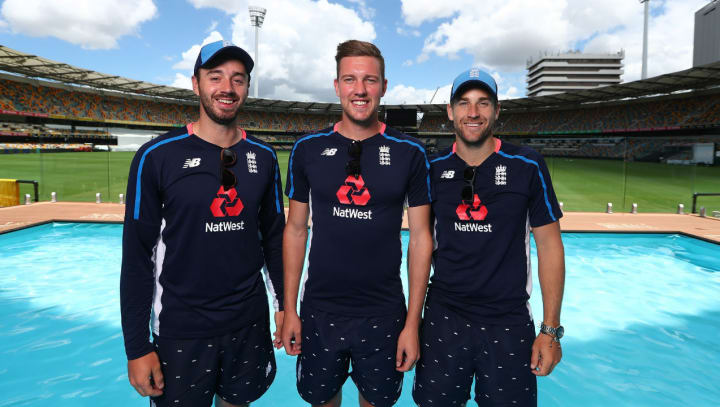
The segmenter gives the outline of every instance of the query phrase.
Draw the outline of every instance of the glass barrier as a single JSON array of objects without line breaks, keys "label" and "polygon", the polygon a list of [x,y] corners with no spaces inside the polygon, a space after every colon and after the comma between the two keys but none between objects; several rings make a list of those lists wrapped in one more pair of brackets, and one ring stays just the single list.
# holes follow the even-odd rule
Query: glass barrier
[{"label": "glass barrier", "polygon": [[[629,212],[634,202],[639,212],[675,213],[679,204],[683,204],[686,214],[692,211],[694,193],[720,193],[720,136],[638,137],[591,137],[545,136],[532,138],[505,138],[512,143],[526,145],[540,152],[545,158],[559,201],[563,202],[565,211],[605,212],[608,203],[612,203],[614,212]],[[95,202],[96,193],[101,193],[104,202],[118,202],[118,194],[125,193],[130,163],[135,152],[118,150],[138,149],[144,140],[133,148],[99,145],[74,145],[69,148],[52,148],[47,144],[25,143],[21,148],[16,145],[9,147],[9,143],[0,143],[0,178],[35,180],[39,182],[39,200],[50,201],[52,192],[57,192],[57,200]],[[708,217],[720,209],[720,196],[698,196],[696,208],[705,207]],[[277,151],[284,182],[290,150],[285,149]],[[24,203],[25,194],[33,195],[33,185],[20,184],[20,203]]]}]

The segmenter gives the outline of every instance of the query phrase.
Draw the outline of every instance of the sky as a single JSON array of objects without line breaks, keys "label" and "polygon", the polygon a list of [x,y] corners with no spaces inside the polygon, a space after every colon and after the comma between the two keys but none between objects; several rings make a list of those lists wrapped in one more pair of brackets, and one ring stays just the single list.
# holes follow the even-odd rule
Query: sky
[{"label": "sky", "polygon": [[[498,83],[500,100],[526,96],[525,78],[527,61],[542,54],[577,50],[590,53],[610,53],[625,52],[623,82],[640,79],[642,50],[643,6],[638,0],[252,0],[52,0],[2,0],[0,7],[0,44],[30,54],[100,72],[159,84],[191,88],[192,69],[201,45],[220,39],[229,40],[245,49],[255,58],[255,30],[250,25],[248,5],[267,8],[264,24],[259,32],[259,56],[250,86],[258,86],[260,98],[300,101],[338,102],[333,87],[336,45],[348,39],[359,39],[376,43],[385,58],[388,90],[382,102],[388,104],[447,103],[453,77],[472,67],[480,67],[493,75]],[[648,77],[690,68],[692,64],[694,13],[711,0],[650,0]]]}]

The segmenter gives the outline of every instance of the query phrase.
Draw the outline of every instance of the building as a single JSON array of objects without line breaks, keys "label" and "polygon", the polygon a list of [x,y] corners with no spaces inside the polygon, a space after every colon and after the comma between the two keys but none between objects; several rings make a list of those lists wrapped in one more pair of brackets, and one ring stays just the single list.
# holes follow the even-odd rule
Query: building
[{"label": "building", "polygon": [[547,55],[541,55],[537,61],[527,60],[527,97],[556,94],[574,90],[583,90],[622,83],[624,51],[606,54],[586,54],[577,51]]},{"label": "building", "polygon": [[708,64],[720,60],[720,1],[714,0],[699,10],[695,14],[694,39],[693,62],[694,67]]}]

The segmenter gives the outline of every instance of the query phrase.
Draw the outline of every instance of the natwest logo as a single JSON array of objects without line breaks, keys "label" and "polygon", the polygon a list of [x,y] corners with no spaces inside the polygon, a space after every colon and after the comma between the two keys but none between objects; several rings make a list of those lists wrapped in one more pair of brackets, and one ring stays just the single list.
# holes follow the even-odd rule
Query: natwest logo
[{"label": "natwest logo", "polygon": [[456,212],[460,220],[483,220],[487,217],[488,211],[485,205],[481,205],[481,201],[476,193],[473,197],[472,206],[464,201],[457,207]]},{"label": "natwest logo", "polygon": [[345,181],[345,185],[340,187],[336,194],[340,203],[345,204],[354,204],[359,206],[363,206],[367,204],[371,197],[369,191],[365,186],[364,182],[360,174],[357,178],[350,174]]},{"label": "natwest logo", "polygon": [[237,192],[234,187],[226,191],[222,185],[221,185],[217,193],[216,197],[212,202],[210,208],[214,217],[236,216],[240,214],[244,207],[242,201],[237,196]]}]

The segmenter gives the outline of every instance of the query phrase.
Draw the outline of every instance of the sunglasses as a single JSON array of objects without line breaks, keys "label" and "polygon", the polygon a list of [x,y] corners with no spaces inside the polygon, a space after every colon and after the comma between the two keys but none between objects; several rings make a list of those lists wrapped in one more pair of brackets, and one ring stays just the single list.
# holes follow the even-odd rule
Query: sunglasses
[{"label": "sunglasses", "polygon": [[229,149],[221,149],[221,175],[222,185],[225,190],[231,189],[235,186],[237,182],[236,177],[232,171],[228,169],[235,165],[237,161],[237,157],[235,152]]},{"label": "sunglasses", "polygon": [[362,151],[362,145],[360,141],[354,140],[348,148],[348,153],[351,158],[346,165],[346,174],[355,176],[356,178],[360,175],[361,169],[360,162],[360,158]]},{"label": "sunglasses", "polygon": [[474,185],[475,171],[476,167],[469,166],[464,169],[463,174],[464,181],[468,184],[463,187],[461,193],[461,197],[463,201],[469,202],[473,201],[474,195]]}]

